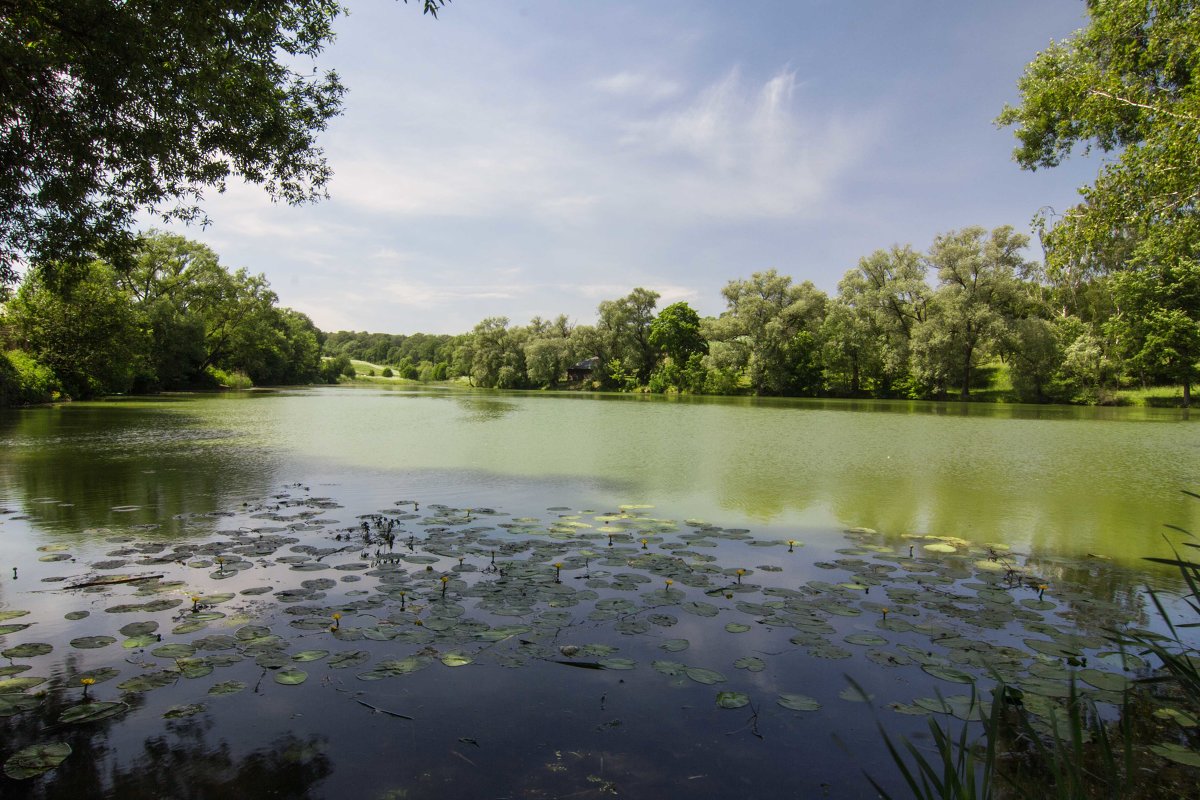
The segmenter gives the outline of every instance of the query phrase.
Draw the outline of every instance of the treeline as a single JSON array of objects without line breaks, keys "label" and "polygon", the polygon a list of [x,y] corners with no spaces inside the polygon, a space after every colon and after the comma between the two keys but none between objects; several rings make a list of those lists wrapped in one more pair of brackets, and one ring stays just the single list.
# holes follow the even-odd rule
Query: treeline
[{"label": "treeline", "polygon": [[449,375],[453,352],[460,338],[452,335],[434,335],[419,333],[408,335],[400,335],[360,332],[339,331],[328,335],[324,343],[324,354],[332,358],[341,357],[389,366],[392,374],[400,378],[421,380],[426,382],[446,380]]},{"label": "treeline", "polygon": [[[452,340],[451,374],[464,375],[476,386],[506,388],[556,387],[571,381],[590,388],[692,393],[901,398],[966,398],[987,384],[986,363],[1006,363],[1015,398],[1027,402],[1111,403],[1121,386],[1183,385],[1185,405],[1200,368],[1200,267],[1189,261],[1124,270],[1080,272],[1050,281],[1040,265],[1023,257],[1029,239],[1006,226],[991,231],[975,226],[938,236],[925,254],[905,245],[874,252],[845,274],[834,297],[772,270],[729,282],[722,292],[728,308],[716,318],[702,318],[684,302],[655,311],[659,294],[639,287],[623,298],[601,302],[595,325],[571,325],[565,317],[512,328],[504,317],[483,319],[470,333]],[[578,362],[589,370],[569,376],[567,369]]]},{"label": "treeline", "polygon": [[263,276],[225,268],[209,248],[176,235],[152,232],[141,239],[130,263],[119,269],[100,260],[72,268],[32,269],[0,311],[0,405],[16,405],[62,398],[82,399],[107,394],[227,386],[298,384],[337,379],[337,375],[324,375],[321,354],[322,334],[305,314],[277,306],[277,297]]}]

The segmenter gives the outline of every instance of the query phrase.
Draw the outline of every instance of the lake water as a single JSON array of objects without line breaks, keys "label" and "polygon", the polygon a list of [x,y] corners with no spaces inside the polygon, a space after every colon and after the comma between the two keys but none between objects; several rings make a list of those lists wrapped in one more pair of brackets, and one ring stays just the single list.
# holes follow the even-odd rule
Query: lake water
[{"label": "lake water", "polygon": [[[0,649],[45,642],[53,650],[9,659],[46,683],[12,689],[40,699],[0,705],[1,758],[46,737],[70,742],[73,754],[46,777],[0,783],[4,797],[160,796],[190,786],[194,796],[364,797],[727,797],[737,793],[872,797],[860,768],[891,782],[874,719],[899,733],[919,733],[925,720],[888,709],[924,696],[962,692],[958,673],[1033,635],[1101,659],[1104,624],[1154,625],[1139,587],[1147,581],[1171,585],[1173,574],[1145,568],[1144,555],[1170,555],[1171,526],[1200,531],[1199,485],[1200,427],[1177,410],[501,393],[353,387],[93,403],[0,412],[0,625],[31,625],[0,636]],[[120,673],[89,688],[89,697],[126,705],[113,716],[64,727],[57,719],[81,699],[77,678],[99,668]],[[152,574],[162,579],[72,590],[82,580]],[[136,621],[159,622],[144,644],[117,629]],[[777,699],[802,694],[821,704],[812,712],[784,708]],[[148,598],[179,601],[167,608],[108,610]],[[167,670],[154,691],[118,685]],[[230,696],[208,693],[218,682],[246,684]],[[875,697],[847,696],[848,674]],[[115,639],[98,647],[70,644],[84,635]],[[330,661],[356,653],[364,664],[338,669]],[[302,686],[276,680],[292,668],[305,673]],[[1012,656],[1014,678],[1039,663]]]}]

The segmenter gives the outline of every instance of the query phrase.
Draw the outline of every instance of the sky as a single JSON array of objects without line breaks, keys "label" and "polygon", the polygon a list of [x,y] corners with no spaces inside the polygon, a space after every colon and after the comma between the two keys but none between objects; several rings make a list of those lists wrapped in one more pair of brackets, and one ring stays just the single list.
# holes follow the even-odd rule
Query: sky
[{"label": "sky", "polygon": [[349,89],[344,111],[320,138],[334,175],[328,199],[303,208],[273,204],[260,188],[237,183],[205,200],[211,225],[177,230],[212,247],[226,266],[264,273],[283,304],[305,312],[324,331],[462,333],[486,317],[505,316],[516,326],[565,313],[576,324],[592,324],[599,301],[621,297],[640,286],[660,292],[659,307],[684,300],[704,316],[723,312],[722,286],[770,268],[834,294],[841,277],[872,251],[904,243],[926,251],[938,234],[972,225],[1011,225],[1025,233],[1039,208],[1065,209],[1095,176],[1098,163],[1076,158],[1053,170],[1021,171],[1011,159],[1013,132],[993,125],[1004,104],[1018,102],[1016,82],[1034,54],[1085,24],[1083,0],[653,0],[453,0],[436,19],[420,14],[420,1],[352,0],[317,68],[335,68]]}]

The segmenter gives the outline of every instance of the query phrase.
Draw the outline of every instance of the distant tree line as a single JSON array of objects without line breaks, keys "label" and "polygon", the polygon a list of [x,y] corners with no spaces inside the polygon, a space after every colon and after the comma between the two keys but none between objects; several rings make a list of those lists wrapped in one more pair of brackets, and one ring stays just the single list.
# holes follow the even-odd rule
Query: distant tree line
[{"label": "distant tree line", "polygon": [[277,297],[263,276],[225,268],[209,248],[179,236],[153,232],[140,238],[129,265],[121,270],[101,260],[29,271],[11,298],[0,307],[0,406],[39,402],[62,397],[82,399],[108,394],[209,387],[296,384],[337,378],[323,373],[321,354],[322,334],[305,314],[277,306]]},{"label": "distant tree line", "polygon": [[731,281],[721,290],[727,309],[715,317],[703,318],[684,301],[658,308],[659,294],[643,287],[599,304],[594,324],[574,324],[564,315],[513,327],[505,317],[488,317],[463,335],[399,335],[342,331],[324,335],[300,312],[280,307],[264,276],[225,268],[209,248],[175,235],[151,233],[142,237],[130,266],[119,269],[103,261],[30,272],[0,310],[0,404],[38,403],[52,398],[223,386],[308,384],[355,376],[354,359],[382,366],[382,376],[429,382],[463,378],[473,386],[508,389],[567,388],[707,394],[966,399],[988,387],[996,364],[1005,365],[1014,398],[1029,402],[1111,402],[1120,387],[1171,384],[1187,386],[1200,375],[1200,267],[1190,260],[1081,272],[1042,267],[1024,256],[1030,240],[1010,229],[973,227],[940,235],[923,254],[907,244],[873,252],[845,274],[834,297],[772,269]]},{"label": "distant tree line", "polygon": [[588,359],[584,386],[601,389],[683,393],[902,398],[967,398],[988,384],[986,363],[1006,364],[1015,398],[1028,402],[1111,402],[1118,387],[1192,383],[1200,374],[1200,268],[1186,262],[1153,269],[1096,271],[1064,281],[1023,256],[1030,239],[1004,226],[991,231],[974,226],[938,236],[925,254],[905,245],[874,252],[845,274],[834,297],[771,269],[728,283],[722,292],[727,308],[717,318],[702,318],[684,302],[656,310],[659,294],[639,287],[625,297],[601,302],[595,325],[571,325],[564,316],[512,328],[505,317],[484,318],[470,333],[442,344],[453,351],[449,374],[467,376],[474,386],[504,388],[558,387],[567,383],[569,366]]},{"label": "distant tree line", "polygon": [[427,382],[447,380],[456,337],[449,335],[434,335],[419,333],[408,335],[397,335],[377,333],[339,331],[327,335],[324,344],[324,355],[334,358],[344,357],[381,365],[389,365],[389,377],[420,380]]}]

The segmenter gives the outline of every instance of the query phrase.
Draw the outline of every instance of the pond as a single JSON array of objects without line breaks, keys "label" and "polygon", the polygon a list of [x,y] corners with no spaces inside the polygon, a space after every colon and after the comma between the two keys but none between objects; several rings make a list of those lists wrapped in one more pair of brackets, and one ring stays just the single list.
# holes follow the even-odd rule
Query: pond
[{"label": "pond", "polygon": [[[80,404],[0,413],[0,758],[12,767],[0,781],[3,797],[540,797],[796,795],[874,797],[864,773],[897,787],[876,724],[919,738],[928,713],[972,718],[969,682],[995,670],[1025,691],[1028,707],[1047,718],[1072,677],[1104,708],[1115,709],[1122,689],[1149,665],[1112,647],[1108,629],[1162,629],[1141,587],[1177,583],[1171,569],[1150,569],[1143,556],[1169,556],[1183,529],[1200,530],[1200,502],[1180,490],[1196,490],[1200,431],[1184,412],[1161,410],[609,396],[348,387]],[[39,743],[45,757],[12,758]]]}]

